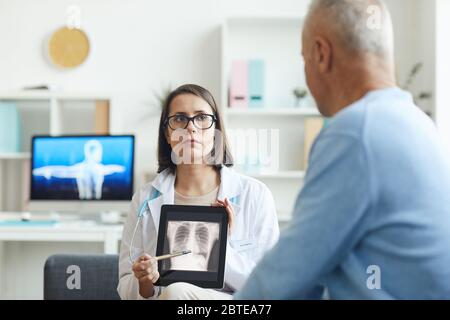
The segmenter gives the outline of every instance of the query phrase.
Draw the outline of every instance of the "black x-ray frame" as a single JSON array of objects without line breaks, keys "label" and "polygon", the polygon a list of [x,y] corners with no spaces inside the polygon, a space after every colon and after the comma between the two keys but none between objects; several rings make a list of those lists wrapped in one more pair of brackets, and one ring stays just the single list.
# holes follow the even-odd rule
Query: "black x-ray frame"
[{"label": "black x-ray frame", "polygon": [[165,254],[164,250],[164,246],[166,239],[168,222],[173,221],[214,222],[219,224],[219,262],[217,272],[199,271],[175,270],[163,270],[163,261],[158,261],[158,269],[160,273],[160,279],[154,284],[160,286],[167,286],[173,283],[180,282],[186,282],[204,288],[213,288],[218,289],[223,288],[224,282],[224,275],[226,252],[228,221],[226,210],[222,207],[202,206],[163,205],[161,208],[156,255],[159,256]]}]

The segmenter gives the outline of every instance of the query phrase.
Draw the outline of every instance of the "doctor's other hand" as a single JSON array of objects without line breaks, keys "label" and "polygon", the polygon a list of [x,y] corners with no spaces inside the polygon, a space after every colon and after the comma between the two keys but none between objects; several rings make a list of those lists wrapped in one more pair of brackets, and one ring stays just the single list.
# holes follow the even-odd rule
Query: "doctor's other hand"
[{"label": "doctor's other hand", "polygon": [[212,205],[212,206],[219,207],[217,206],[225,207],[227,213],[228,219],[228,227],[230,235],[233,229],[234,219],[234,211],[232,206],[227,197],[223,201],[218,199],[215,204],[214,202]]},{"label": "doctor's other hand", "polygon": [[154,283],[159,279],[158,264],[156,259],[148,254],[143,254],[145,255],[140,256],[138,260],[133,264],[132,269],[134,276],[138,279],[139,285],[139,293],[142,297],[147,298],[153,296],[154,292]]}]

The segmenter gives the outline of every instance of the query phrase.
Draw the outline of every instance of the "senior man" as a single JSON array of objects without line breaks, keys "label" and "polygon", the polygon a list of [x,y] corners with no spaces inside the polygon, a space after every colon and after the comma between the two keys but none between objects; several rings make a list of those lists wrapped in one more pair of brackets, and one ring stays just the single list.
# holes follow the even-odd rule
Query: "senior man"
[{"label": "senior man", "polygon": [[322,297],[323,288],[328,288],[328,297],[332,299],[450,299],[450,169],[433,122],[415,106],[411,95],[396,86],[393,53],[393,35],[391,18],[386,6],[379,0],[313,0],[303,29],[302,46],[307,82],[322,114],[331,118],[314,143],[303,188],[296,202],[293,218],[288,228],[282,232],[279,242],[260,262],[241,291],[236,294],[235,299],[305,299]]}]

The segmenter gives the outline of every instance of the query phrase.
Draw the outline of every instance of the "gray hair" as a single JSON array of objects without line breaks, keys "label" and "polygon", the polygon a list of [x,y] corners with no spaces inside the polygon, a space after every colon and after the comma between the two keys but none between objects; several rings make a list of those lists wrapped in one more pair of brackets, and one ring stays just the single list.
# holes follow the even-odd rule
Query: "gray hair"
[{"label": "gray hair", "polygon": [[334,31],[344,47],[357,52],[367,52],[375,54],[379,56],[390,57],[393,55],[393,30],[391,16],[386,6],[382,0],[312,0],[309,12],[308,17],[315,13],[324,13],[330,28]]}]

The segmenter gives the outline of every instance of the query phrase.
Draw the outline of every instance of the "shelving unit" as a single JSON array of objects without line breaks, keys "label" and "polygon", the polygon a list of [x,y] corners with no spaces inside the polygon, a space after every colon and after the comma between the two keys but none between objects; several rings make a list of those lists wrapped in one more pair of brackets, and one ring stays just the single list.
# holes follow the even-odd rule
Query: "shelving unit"
[{"label": "shelving unit", "polygon": [[38,134],[49,134],[54,135],[92,133],[105,134],[109,132],[109,104],[110,98],[106,94],[62,92],[55,92],[40,90],[28,90],[24,91],[8,91],[0,92],[0,101],[13,101],[18,106],[21,122],[22,132],[21,151],[29,152],[30,148],[31,136]]},{"label": "shelving unit", "polygon": [[251,174],[253,173],[248,173],[248,175],[254,178],[259,179],[303,179],[305,176],[305,171],[278,171],[280,172],[272,173],[257,173]]},{"label": "shelving unit", "polygon": [[7,101],[14,102],[18,109],[21,129],[20,148],[17,152],[0,153],[0,211],[20,211],[24,209],[28,200],[31,142],[32,136],[37,135],[88,134],[108,134],[110,119],[110,97],[106,94],[70,92],[54,92],[43,90],[27,90],[25,91],[0,91],[0,101]]},{"label": "shelving unit", "polygon": [[316,108],[310,107],[308,108],[278,108],[244,109],[227,109],[225,113],[229,116],[320,116],[320,114]]},{"label": "shelving unit", "polygon": [[263,59],[265,63],[266,108],[274,109],[277,105],[286,108],[291,108],[295,106],[295,99],[291,92],[295,88],[301,86],[306,87],[303,74],[303,63],[301,59],[301,28],[304,17],[288,15],[258,16],[251,15],[249,16],[236,16],[226,18],[222,26],[221,40],[221,106],[228,106],[228,91],[229,73],[232,61],[236,59]]},{"label": "shelving unit", "polygon": [[[321,117],[310,96],[307,103],[308,107],[296,107],[295,97],[292,93],[293,89],[299,87],[306,88],[301,55],[301,30],[303,18],[295,15],[275,15],[271,16],[236,16],[225,19],[222,28],[221,37],[221,91],[220,100],[231,142],[235,158],[242,158],[235,153],[239,148],[233,145],[233,134],[238,131],[254,130],[258,131],[262,129],[277,130],[279,138],[278,148],[279,152],[279,167],[277,171],[268,173],[263,169],[259,171],[253,167],[249,170],[245,169],[247,165],[235,166],[239,171],[264,182],[272,192],[274,197],[280,222],[284,223],[290,220],[295,200],[303,185],[306,165],[304,159],[305,131],[304,120],[311,117]],[[229,108],[229,81],[232,61],[242,59],[246,60],[255,59],[264,59],[265,73],[264,107],[234,108]]]},{"label": "shelving unit", "polygon": [[109,95],[105,94],[93,93],[69,92],[60,92],[44,90],[24,90],[20,91],[0,91],[0,100],[47,100],[51,99],[62,100],[94,101],[103,101],[110,100]]},{"label": "shelving unit", "polygon": [[20,152],[16,153],[0,153],[0,160],[25,160],[30,159],[31,155],[30,153],[26,152]]}]

